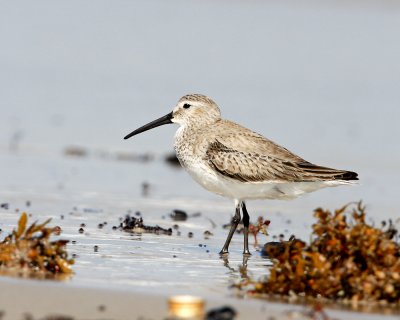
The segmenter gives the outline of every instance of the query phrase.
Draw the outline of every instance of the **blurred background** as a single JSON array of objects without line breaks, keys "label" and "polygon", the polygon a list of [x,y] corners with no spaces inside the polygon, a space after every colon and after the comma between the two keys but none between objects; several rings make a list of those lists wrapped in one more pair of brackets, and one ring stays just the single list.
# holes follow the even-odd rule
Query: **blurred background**
[{"label": "blurred background", "polygon": [[169,112],[181,96],[188,93],[207,94],[220,105],[224,117],[253,129],[310,161],[322,165],[357,171],[360,176],[360,186],[323,190],[291,202],[261,202],[262,207],[285,211],[309,211],[318,206],[333,207],[362,199],[377,217],[398,217],[399,170],[400,104],[400,4],[396,1],[182,1],[50,1],[1,1],[0,7],[0,198],[40,195],[79,196],[90,193],[105,198],[117,195],[130,199],[140,198],[145,193],[152,199],[201,199],[207,208],[207,200],[232,204],[203,190],[183,171],[165,163],[164,157],[173,151],[174,125],[162,127],[124,142],[123,137],[134,129]]}]

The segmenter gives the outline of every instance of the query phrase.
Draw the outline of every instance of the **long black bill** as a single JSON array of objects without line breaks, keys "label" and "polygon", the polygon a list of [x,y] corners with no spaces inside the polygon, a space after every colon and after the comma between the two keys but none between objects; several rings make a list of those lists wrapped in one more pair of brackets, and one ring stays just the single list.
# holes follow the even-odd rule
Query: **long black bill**
[{"label": "long black bill", "polygon": [[129,134],[124,137],[124,139],[127,139],[133,136],[143,132],[159,126],[172,123],[173,112],[172,114],[172,112],[168,114],[145,125],[135,130]]}]

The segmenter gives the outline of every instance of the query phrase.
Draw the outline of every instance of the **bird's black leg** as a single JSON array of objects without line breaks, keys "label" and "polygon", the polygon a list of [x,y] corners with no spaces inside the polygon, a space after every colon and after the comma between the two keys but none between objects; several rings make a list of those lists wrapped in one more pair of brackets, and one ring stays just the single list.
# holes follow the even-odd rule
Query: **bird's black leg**
[{"label": "bird's black leg", "polygon": [[231,241],[233,235],[241,219],[240,211],[241,203],[239,200],[236,204],[236,207],[235,214],[231,221],[231,227],[228,235],[224,245],[221,251],[220,250],[220,254],[224,254],[228,253],[228,248]]},{"label": "bird's black leg", "polygon": [[248,238],[249,220],[249,215],[246,207],[245,202],[242,202],[243,219],[244,229],[244,249],[243,254],[246,255],[251,255],[248,245]]}]

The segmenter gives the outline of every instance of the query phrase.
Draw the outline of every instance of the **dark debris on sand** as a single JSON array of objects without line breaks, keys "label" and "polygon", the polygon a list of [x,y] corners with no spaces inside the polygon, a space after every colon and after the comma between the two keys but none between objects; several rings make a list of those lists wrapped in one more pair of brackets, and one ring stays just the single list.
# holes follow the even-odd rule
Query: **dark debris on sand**
[{"label": "dark debris on sand", "polygon": [[323,298],[354,304],[361,302],[376,302],[380,304],[389,304],[400,305],[400,246],[396,237],[398,232],[390,220],[379,228],[367,224],[365,209],[360,202],[348,212],[348,205],[333,212],[319,208],[315,210],[314,215],[318,220],[313,226],[312,239],[310,245],[293,237],[288,241],[282,241],[281,245],[273,244],[265,249],[273,262],[269,276],[261,281],[240,284],[239,287],[250,285],[251,289],[249,293],[288,296]]},{"label": "dark debris on sand", "polygon": [[128,232],[137,233],[150,233],[159,234],[172,235],[172,228],[165,229],[157,225],[155,226],[149,226],[144,224],[143,219],[142,217],[137,217],[131,216],[128,214],[122,222],[119,227],[120,229]]}]

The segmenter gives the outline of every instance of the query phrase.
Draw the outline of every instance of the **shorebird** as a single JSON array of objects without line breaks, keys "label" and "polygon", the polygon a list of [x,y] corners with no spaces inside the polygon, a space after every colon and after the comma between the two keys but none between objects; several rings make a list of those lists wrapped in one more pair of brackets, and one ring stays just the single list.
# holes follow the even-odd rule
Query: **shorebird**
[{"label": "shorebird", "polygon": [[357,173],[351,171],[334,169],[313,164],[307,161],[263,136],[233,122],[222,119],[219,107],[213,100],[204,95],[198,94],[190,94],[182,97],[170,113],[139,128],[124,137],[126,139],[148,130],[165,124],[176,123],[180,125],[175,135],[174,147],[179,161],[197,183],[206,189],[217,194],[233,199],[235,204],[235,213],[232,219],[230,231],[220,254],[226,254],[233,235],[241,219],[241,210],[243,214],[244,234],[244,255],[250,255],[248,240],[249,215],[246,207],[245,200],[252,199],[292,199],[304,194],[326,187],[351,184],[357,179]]}]

